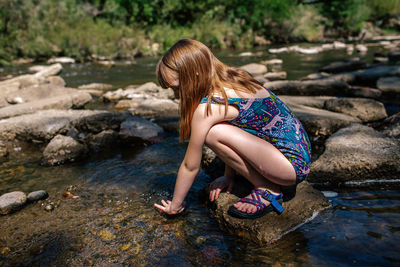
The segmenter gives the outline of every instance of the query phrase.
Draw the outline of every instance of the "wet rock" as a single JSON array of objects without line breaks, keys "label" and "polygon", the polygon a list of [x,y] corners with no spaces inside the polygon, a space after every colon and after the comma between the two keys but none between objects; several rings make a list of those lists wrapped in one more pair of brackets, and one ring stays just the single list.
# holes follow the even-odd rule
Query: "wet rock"
[{"label": "wet rock", "polygon": [[127,143],[141,144],[152,143],[156,141],[163,132],[163,129],[154,123],[147,120],[143,118],[137,117],[133,117],[121,123],[119,135],[122,142]]},{"label": "wet rock", "polygon": [[311,81],[279,81],[267,82],[263,86],[271,90],[276,94],[285,95],[322,95],[331,96],[340,95],[344,93],[349,87],[347,83],[335,81],[327,80],[313,80]]},{"label": "wet rock", "polygon": [[68,57],[58,57],[56,58],[52,58],[47,61],[47,63],[51,64],[56,63],[68,63],[72,64],[75,63],[75,59]]},{"label": "wet rock", "polygon": [[337,98],[335,99],[330,99],[325,101],[325,109],[335,112],[343,113],[361,119],[362,122],[367,122],[376,121],[387,117],[386,110],[383,103],[371,99],[357,98]]},{"label": "wet rock", "polygon": [[287,73],[283,71],[279,72],[269,72],[263,75],[264,78],[270,81],[281,80],[285,80],[287,77]]},{"label": "wet rock", "polygon": [[102,90],[104,91],[112,89],[113,86],[111,84],[99,83],[89,83],[91,84],[87,84],[79,86],[78,89],[85,89]]},{"label": "wet rock", "polygon": [[367,85],[373,87],[375,87],[378,80],[383,77],[394,76],[396,76],[398,72],[400,67],[398,66],[374,66],[358,72],[353,72],[356,77],[356,79],[354,83],[358,85]]},{"label": "wet rock", "polygon": [[244,65],[239,68],[255,76],[258,75],[263,74],[267,72],[267,67],[264,65],[255,63],[251,63],[251,64]]},{"label": "wet rock", "polygon": [[40,200],[46,199],[49,195],[48,194],[45,190],[38,190],[40,191],[35,191],[28,194],[27,198],[28,202],[34,202]]},{"label": "wet rock", "polygon": [[388,77],[380,78],[377,82],[377,87],[385,93],[399,94],[400,92],[400,77],[394,76],[392,77]]},{"label": "wet rock", "polygon": [[[315,217],[321,211],[330,206],[328,201],[321,192],[315,189],[307,182],[302,182],[298,187],[296,197],[290,201],[283,203],[284,211],[281,215],[277,215],[274,211],[260,218],[253,220],[238,219],[231,216],[227,213],[229,207],[238,201],[242,197],[248,194],[251,188],[236,185],[231,194],[221,193],[219,197],[215,202],[214,206],[215,210],[215,218],[221,229],[231,234],[239,236],[247,240],[262,244],[272,243],[279,239],[286,234],[305,222]],[[240,191],[237,190],[240,186]]]},{"label": "wet rock", "polygon": [[0,119],[8,118],[17,116],[27,114],[33,113],[37,111],[51,109],[63,109],[78,108],[82,107],[87,103],[93,99],[88,93],[78,91],[70,94],[64,95],[60,95],[38,100],[32,101],[31,102],[8,106],[0,109]]},{"label": "wet rock", "polygon": [[43,153],[42,161],[42,165],[49,166],[63,164],[67,162],[73,162],[81,158],[87,154],[87,148],[85,145],[81,144],[69,136],[57,135],[50,142],[46,147]]},{"label": "wet rock", "polygon": [[132,114],[147,118],[157,118],[174,115],[178,115],[179,111],[179,106],[176,102],[169,99],[161,99],[153,98],[151,99],[146,99],[141,101],[135,100],[122,100],[115,105],[115,109],[120,110],[129,110]]},{"label": "wet rock", "polygon": [[378,128],[379,131],[388,136],[400,139],[400,112],[399,112],[385,119],[382,123]]},{"label": "wet rock", "polygon": [[136,86],[128,86],[125,90],[121,89],[114,91],[110,91],[104,94],[103,98],[108,101],[113,102],[123,99],[141,100],[153,98],[164,99],[174,99],[175,97],[174,93],[172,89],[164,89],[158,86],[154,82],[150,82],[142,85],[138,87]]},{"label": "wet rock", "polygon": [[312,107],[320,109],[324,109],[326,100],[335,99],[337,99],[337,97],[329,96],[297,96],[279,95],[279,98],[286,104],[290,106],[291,105],[302,105],[310,107]]},{"label": "wet rock", "polygon": [[47,77],[56,75],[60,73],[62,69],[62,65],[58,63],[51,65],[44,68],[35,74],[33,75],[36,77]]},{"label": "wet rock", "polygon": [[49,212],[54,210],[54,205],[50,204],[47,204],[44,208],[45,211]]},{"label": "wet rock", "polygon": [[164,131],[174,133],[179,133],[179,122],[180,118],[179,115],[169,115],[171,116],[167,116],[156,118],[154,118],[154,122],[158,125],[164,129]]},{"label": "wet rock", "polygon": [[95,151],[99,151],[105,148],[109,148],[116,144],[118,141],[118,134],[116,131],[110,130],[106,130],[94,135],[89,138],[89,145],[91,150]]},{"label": "wet rock", "polygon": [[350,60],[346,61],[342,61],[334,62],[320,69],[320,72],[335,73],[352,71],[365,68],[366,67],[366,63],[364,61],[360,60]]},{"label": "wet rock", "polygon": [[18,210],[22,208],[25,204],[27,200],[25,193],[18,191],[14,191],[16,192],[7,193],[0,196],[0,214],[7,214]]},{"label": "wet rock", "polygon": [[352,123],[357,122],[361,122],[361,120],[355,117],[350,116],[345,114],[338,113],[316,108],[299,105],[293,105],[289,103],[288,105],[290,108],[299,119],[310,137],[317,136],[321,136],[325,137],[329,136],[333,133],[340,129],[348,126]]},{"label": "wet rock", "polygon": [[369,98],[378,99],[381,97],[382,93],[382,91],[378,89],[374,88],[359,86],[351,86],[348,91],[347,94],[347,95],[355,97],[362,97]]},{"label": "wet rock", "polygon": [[201,163],[203,170],[213,178],[221,177],[224,173],[225,165],[223,161],[217,157],[215,153],[209,148],[207,146],[203,146],[202,159]]},{"label": "wet rock", "polygon": [[64,79],[62,77],[58,76],[48,76],[50,77],[46,77],[45,82],[50,84],[54,86],[63,87],[65,87],[66,83]]},{"label": "wet rock", "polygon": [[78,90],[71,88],[67,88],[59,86],[56,86],[52,84],[40,84],[42,85],[31,86],[23,88],[17,91],[18,92],[11,93],[7,96],[6,100],[11,104],[23,103],[35,101],[62,95],[69,95],[73,94],[80,93]]},{"label": "wet rock", "polygon": [[368,47],[364,45],[360,44],[357,44],[356,46],[356,50],[361,53],[366,53],[368,51]]},{"label": "wet rock", "polygon": [[335,184],[340,184],[349,181],[361,181],[371,179],[400,179],[400,144],[398,140],[387,137],[372,128],[358,124],[353,124],[350,126],[340,130],[332,135],[325,143],[325,151],[311,166],[311,171],[308,177],[308,181],[315,182]]}]

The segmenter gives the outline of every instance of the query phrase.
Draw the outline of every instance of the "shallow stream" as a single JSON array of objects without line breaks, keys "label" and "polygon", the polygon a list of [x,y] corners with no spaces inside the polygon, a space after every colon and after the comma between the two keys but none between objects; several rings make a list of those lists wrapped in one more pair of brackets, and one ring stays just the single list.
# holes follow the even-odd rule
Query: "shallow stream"
[{"label": "shallow stream", "polygon": [[[199,191],[212,180],[201,171],[187,198],[189,206],[184,215],[173,219],[168,219],[158,213],[153,207],[154,202],[171,197],[177,170],[185,152],[186,143],[179,143],[177,135],[170,133],[160,142],[147,147],[117,148],[93,155],[85,161],[56,167],[43,167],[39,165],[41,153],[36,146],[23,144],[12,153],[8,161],[0,165],[0,194],[13,191],[29,192],[42,189],[50,193],[49,199],[28,205],[22,210],[13,214],[0,217],[0,266],[124,266],[128,265],[141,266],[155,265],[168,266],[251,266],[280,265],[343,266],[349,265],[370,266],[400,266],[400,193],[398,185],[383,184],[366,187],[340,188],[321,188],[333,206],[271,245],[260,246],[223,233],[207,210],[204,200],[199,197]],[[81,64],[65,65],[61,75],[70,87],[93,82],[111,83],[116,88],[155,80],[154,71],[157,58],[138,58],[136,64],[129,66],[116,66],[109,69],[91,64]],[[293,52],[276,56],[284,61],[282,69],[288,72],[288,79],[296,79],[314,72],[330,62],[348,58],[344,50],[336,50],[313,55],[300,55]],[[238,57],[239,51],[223,51],[216,54],[225,63],[237,66],[274,57],[266,53],[257,57]],[[26,67],[5,69],[2,74],[26,73]],[[365,57],[371,63],[373,52],[381,50],[375,46]],[[67,190],[80,198],[66,198],[62,196]],[[44,207],[49,204],[56,206],[52,212],[45,211]],[[91,105],[103,109],[104,105]],[[396,107],[388,107],[393,113]]]}]

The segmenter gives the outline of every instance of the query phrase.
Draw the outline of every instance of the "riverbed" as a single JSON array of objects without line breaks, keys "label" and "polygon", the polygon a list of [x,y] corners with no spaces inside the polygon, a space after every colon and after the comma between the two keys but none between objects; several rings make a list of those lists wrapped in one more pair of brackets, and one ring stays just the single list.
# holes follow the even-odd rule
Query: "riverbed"
[{"label": "riverbed", "polygon": [[[60,266],[64,265],[81,266],[146,266],[150,265],[207,266],[252,266],[279,265],[344,266],[349,265],[372,266],[398,266],[400,262],[400,185],[384,183],[366,186],[357,185],[343,188],[327,188],[319,185],[331,203],[331,207],[269,246],[261,246],[241,240],[240,236],[230,236],[221,231],[210,213],[200,192],[211,180],[204,172],[200,172],[187,198],[188,207],[183,216],[167,218],[154,209],[153,203],[171,197],[178,167],[184,155],[187,143],[179,143],[176,133],[169,133],[159,142],[150,146],[115,148],[93,155],[84,161],[55,167],[39,166],[41,154],[36,145],[22,144],[16,146],[8,161],[0,165],[0,194],[13,191],[29,192],[42,189],[49,192],[49,199],[29,205],[20,211],[0,218],[0,266]],[[64,65],[62,76],[69,87],[95,82],[110,83],[117,89],[128,85],[156,81],[154,72],[157,58],[137,58],[134,65],[119,65],[108,68],[89,63]],[[225,63],[236,66],[267,59],[278,58],[283,60],[282,69],[288,72],[288,79],[298,79],[316,71],[331,62],[349,58],[345,50],[332,50],[313,55],[287,53],[274,56],[260,49],[252,52],[263,52],[259,56],[242,57],[238,56],[241,51],[220,51],[215,54]],[[372,47],[366,55],[356,55],[371,64],[374,52],[385,52],[379,47]],[[27,66],[5,69],[1,75],[27,73]],[[111,105],[91,104],[87,108],[112,109]],[[398,111],[398,106],[387,106],[389,114]],[[51,212],[43,208],[50,203],[55,207]],[[70,192],[78,198],[66,198],[64,192]]]}]

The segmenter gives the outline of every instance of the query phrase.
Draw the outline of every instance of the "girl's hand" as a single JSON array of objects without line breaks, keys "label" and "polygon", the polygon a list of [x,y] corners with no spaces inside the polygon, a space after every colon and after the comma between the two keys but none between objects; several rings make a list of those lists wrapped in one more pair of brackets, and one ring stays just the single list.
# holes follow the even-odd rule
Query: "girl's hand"
[{"label": "girl's hand", "polygon": [[209,198],[211,202],[215,201],[219,196],[220,192],[224,189],[227,188],[227,191],[225,191],[229,194],[231,192],[234,185],[234,179],[226,177],[227,176],[221,176],[215,180],[209,185],[209,189],[210,193]]},{"label": "girl's hand", "polygon": [[181,206],[177,208],[178,209],[172,207],[172,202],[168,200],[167,201],[161,200],[162,205],[156,204],[155,202],[154,206],[157,208],[170,215],[175,215],[180,213],[184,210],[184,206],[181,205]]}]

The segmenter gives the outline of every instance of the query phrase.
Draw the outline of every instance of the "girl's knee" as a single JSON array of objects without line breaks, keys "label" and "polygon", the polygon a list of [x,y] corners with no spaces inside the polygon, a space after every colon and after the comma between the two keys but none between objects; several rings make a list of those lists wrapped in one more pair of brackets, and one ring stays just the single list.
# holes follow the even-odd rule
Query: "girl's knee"
[{"label": "girl's knee", "polygon": [[207,146],[211,146],[215,145],[222,140],[226,136],[229,131],[228,129],[227,131],[227,125],[229,128],[229,125],[223,123],[219,123],[211,127],[206,137],[205,142]]}]

